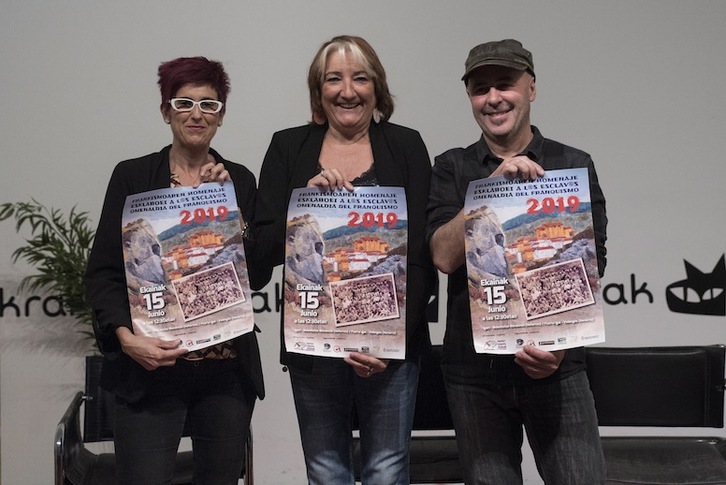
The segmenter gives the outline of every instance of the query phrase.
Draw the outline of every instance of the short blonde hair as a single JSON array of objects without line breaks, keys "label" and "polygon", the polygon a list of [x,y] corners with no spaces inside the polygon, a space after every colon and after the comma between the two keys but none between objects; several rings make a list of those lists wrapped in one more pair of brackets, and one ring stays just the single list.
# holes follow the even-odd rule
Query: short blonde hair
[{"label": "short blonde hair", "polygon": [[373,81],[377,104],[376,108],[380,114],[380,120],[385,121],[390,118],[394,110],[394,103],[387,84],[385,71],[376,53],[367,41],[360,37],[347,35],[342,35],[335,37],[321,46],[311,63],[308,74],[308,84],[310,96],[310,102],[313,119],[324,118],[322,103],[322,89],[327,61],[330,54],[337,52],[342,54],[350,53],[356,61],[362,65]]}]

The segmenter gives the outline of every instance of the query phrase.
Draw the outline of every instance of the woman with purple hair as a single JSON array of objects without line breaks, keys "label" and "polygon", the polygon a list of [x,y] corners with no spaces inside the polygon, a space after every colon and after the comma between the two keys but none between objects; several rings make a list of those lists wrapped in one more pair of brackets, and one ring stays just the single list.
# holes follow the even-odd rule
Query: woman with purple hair
[{"label": "woman with purple hair", "polygon": [[[244,166],[226,160],[209,145],[223,121],[229,89],[229,79],[221,63],[201,57],[175,59],[161,64],[158,70],[162,119],[171,127],[172,143],[157,152],[119,163],[111,176],[86,276],[87,293],[93,308],[95,336],[104,358],[100,386],[116,395],[114,438],[118,484],[170,484],[180,440],[186,425],[191,435],[194,457],[194,483],[217,484],[237,484],[243,463],[244,450],[255,400],[265,396],[257,340],[254,332],[190,353],[176,340],[170,341],[134,333],[129,309],[121,235],[123,206],[127,195],[163,188],[185,186],[197,187],[204,182],[234,182],[239,209],[244,221],[252,221],[256,192],[255,176]],[[271,275],[247,258],[250,286],[255,289],[265,285]],[[249,255],[253,250],[251,238],[244,238],[245,253]]]}]

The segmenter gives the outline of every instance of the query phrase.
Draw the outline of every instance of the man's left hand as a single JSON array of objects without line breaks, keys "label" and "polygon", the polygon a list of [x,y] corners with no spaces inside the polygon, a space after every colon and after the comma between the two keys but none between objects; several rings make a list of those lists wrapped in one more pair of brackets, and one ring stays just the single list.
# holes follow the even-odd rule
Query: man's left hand
[{"label": "man's left hand", "polygon": [[545,173],[544,169],[537,163],[526,156],[522,155],[504,159],[489,177],[502,176],[508,179],[519,178],[526,180],[534,180],[539,177],[542,177]]}]

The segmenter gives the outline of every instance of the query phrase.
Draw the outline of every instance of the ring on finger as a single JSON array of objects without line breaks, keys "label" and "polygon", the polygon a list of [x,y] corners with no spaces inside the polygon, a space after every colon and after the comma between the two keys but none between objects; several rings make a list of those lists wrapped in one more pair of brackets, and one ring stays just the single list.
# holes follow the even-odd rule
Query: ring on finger
[{"label": "ring on finger", "polygon": [[324,173],[325,171],[325,169],[321,169],[320,173],[318,174],[321,176],[325,177]]},{"label": "ring on finger", "polygon": [[373,371],[373,368],[370,366],[368,366],[366,375],[369,376],[371,376]]}]

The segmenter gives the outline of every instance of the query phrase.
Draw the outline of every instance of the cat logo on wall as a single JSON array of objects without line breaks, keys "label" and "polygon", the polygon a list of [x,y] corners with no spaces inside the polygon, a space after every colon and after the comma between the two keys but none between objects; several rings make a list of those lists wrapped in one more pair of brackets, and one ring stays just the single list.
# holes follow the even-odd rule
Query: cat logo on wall
[{"label": "cat logo on wall", "polygon": [[674,312],[681,313],[705,315],[726,316],[726,295],[725,291],[726,283],[726,254],[722,256],[711,273],[704,273],[684,259],[687,278],[669,285],[666,290],[666,298],[669,309]]}]

